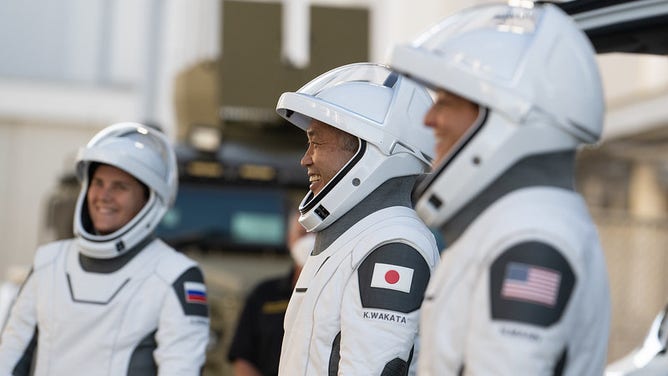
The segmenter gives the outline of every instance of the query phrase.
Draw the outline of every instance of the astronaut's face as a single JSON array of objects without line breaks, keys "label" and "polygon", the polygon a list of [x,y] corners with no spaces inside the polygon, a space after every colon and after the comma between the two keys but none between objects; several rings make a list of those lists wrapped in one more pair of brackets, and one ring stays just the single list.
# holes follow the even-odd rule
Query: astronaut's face
[{"label": "astronaut's face", "polygon": [[359,143],[356,137],[324,123],[314,120],[310,124],[307,130],[307,135],[309,143],[308,148],[301,160],[301,165],[307,169],[310,185],[310,189],[316,196],[323,188],[354,155],[356,153]]},{"label": "astronaut's face", "polygon": [[115,167],[109,165],[101,164],[94,172],[87,193],[87,201],[90,218],[97,233],[102,235],[111,233],[119,229],[129,222],[141,209],[147,201],[143,185],[131,175]]},{"label": "astronaut's face", "polygon": [[478,105],[454,94],[441,90],[437,90],[437,97],[435,102],[425,116],[424,121],[425,125],[433,129],[434,136],[436,140],[436,155],[432,166],[435,167],[443,160],[457,142],[463,137],[466,132],[474,123],[478,116]]}]

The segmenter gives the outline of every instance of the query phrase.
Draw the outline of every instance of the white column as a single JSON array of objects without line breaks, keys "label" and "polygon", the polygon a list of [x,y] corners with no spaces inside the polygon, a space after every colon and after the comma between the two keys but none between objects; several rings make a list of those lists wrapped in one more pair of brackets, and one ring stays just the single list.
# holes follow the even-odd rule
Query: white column
[{"label": "white column", "polygon": [[221,27],[220,27],[222,0],[167,0],[165,5],[164,19],[162,24],[161,57],[156,67],[159,71],[156,84],[158,88],[156,98],[156,118],[170,136],[176,135],[176,124],[174,108],[174,79],[177,74],[187,68],[199,62],[219,59],[220,52]]},{"label": "white column", "polygon": [[657,170],[652,162],[646,161],[639,161],[634,164],[630,177],[629,202],[629,211],[635,217],[641,219],[657,219],[666,218],[668,208],[667,204],[666,193],[661,186],[657,174]]}]

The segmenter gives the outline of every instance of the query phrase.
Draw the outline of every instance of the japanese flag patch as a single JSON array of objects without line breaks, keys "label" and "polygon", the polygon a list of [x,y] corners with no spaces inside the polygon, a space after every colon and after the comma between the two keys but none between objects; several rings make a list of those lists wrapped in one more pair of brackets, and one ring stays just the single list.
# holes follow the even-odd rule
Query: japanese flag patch
[{"label": "japanese flag patch", "polygon": [[381,288],[399,291],[409,293],[411,288],[414,270],[411,268],[395,265],[383,263],[375,263],[370,287]]},{"label": "japanese flag patch", "polygon": [[184,282],[184,286],[185,302],[189,303],[207,304],[206,288],[203,283],[195,282]]},{"label": "japanese flag patch", "polygon": [[358,269],[358,284],[362,307],[366,309],[377,309],[407,313],[413,312],[420,308],[430,274],[430,269],[421,253],[406,243],[388,243],[380,246],[374,250],[363,260]]}]

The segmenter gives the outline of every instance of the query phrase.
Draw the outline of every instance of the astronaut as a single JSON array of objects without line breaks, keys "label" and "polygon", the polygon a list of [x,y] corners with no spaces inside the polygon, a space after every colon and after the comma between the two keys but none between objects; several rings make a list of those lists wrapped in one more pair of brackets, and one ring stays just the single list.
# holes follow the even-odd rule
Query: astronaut
[{"label": "astronaut", "polygon": [[20,291],[0,340],[0,375],[29,375],[34,362],[34,375],[199,375],[204,362],[209,333],[208,307],[203,276],[197,264],[156,238],[153,231],[174,200],[177,192],[177,167],[174,153],[167,139],[161,132],[137,123],[119,123],[103,129],[81,150],[77,158],[76,171],[82,186],[76,205],[74,221],[75,238],[48,244],[37,249],[31,271]]},{"label": "astronaut", "polygon": [[574,187],[574,159],[578,145],[597,142],[601,134],[604,109],[602,89],[594,52],[588,40],[571,19],[553,5],[522,2],[526,5],[484,5],[466,9],[449,17],[410,44],[394,48],[390,67],[436,90],[437,100],[425,117],[425,124],[432,128],[437,150],[432,174],[416,189],[416,210],[428,225],[439,229],[448,245],[427,290],[421,316],[421,351],[418,362],[419,375],[602,375],[605,363],[610,317],[610,298],[606,268],[597,233],[585,203]]},{"label": "astronaut", "polygon": [[310,190],[300,204],[300,222],[308,231],[316,234],[315,245],[305,264],[289,302],[284,324],[285,332],[279,366],[279,375],[404,375],[415,370],[411,365],[417,355],[416,340],[420,308],[427,283],[439,257],[434,237],[412,208],[410,196],[418,175],[428,169],[433,153],[433,142],[421,119],[433,101],[424,88],[380,65],[361,63],[340,67],[325,73],[295,92],[284,93],[277,103],[277,113],[306,132],[309,143],[301,163],[308,171]]}]

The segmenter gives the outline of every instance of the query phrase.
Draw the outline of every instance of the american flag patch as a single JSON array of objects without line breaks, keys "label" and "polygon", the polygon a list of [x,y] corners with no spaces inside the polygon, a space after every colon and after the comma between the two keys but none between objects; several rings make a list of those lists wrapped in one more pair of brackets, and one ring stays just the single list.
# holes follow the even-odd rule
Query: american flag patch
[{"label": "american flag patch", "polygon": [[553,307],[556,303],[561,280],[561,273],[552,269],[522,263],[512,262],[506,266],[506,272],[501,291],[501,297],[506,299],[523,301]]},{"label": "american flag patch", "polygon": [[207,303],[206,288],[203,283],[195,282],[184,282],[184,287],[185,299],[187,303],[196,303],[205,304]]}]

